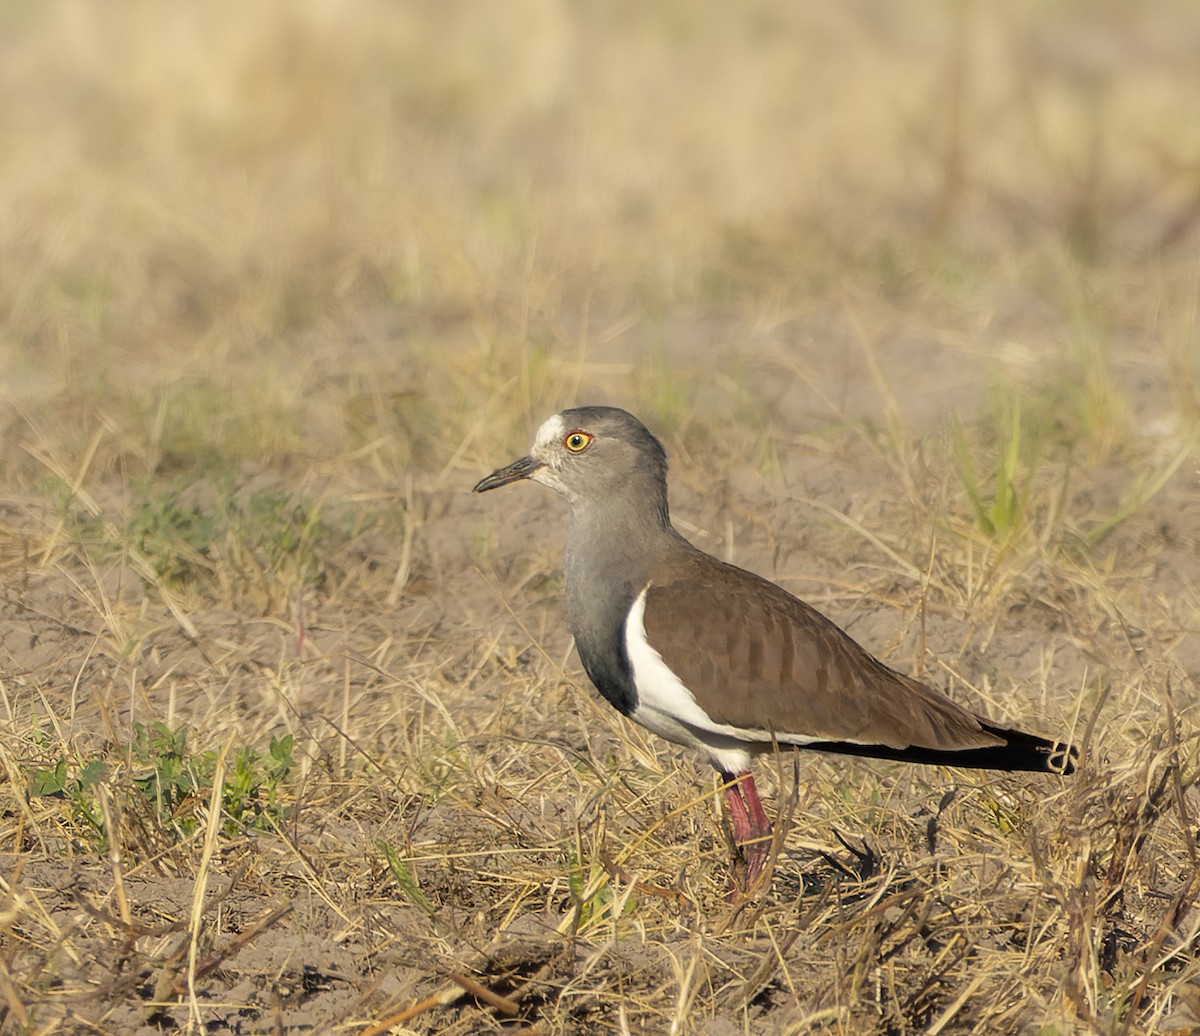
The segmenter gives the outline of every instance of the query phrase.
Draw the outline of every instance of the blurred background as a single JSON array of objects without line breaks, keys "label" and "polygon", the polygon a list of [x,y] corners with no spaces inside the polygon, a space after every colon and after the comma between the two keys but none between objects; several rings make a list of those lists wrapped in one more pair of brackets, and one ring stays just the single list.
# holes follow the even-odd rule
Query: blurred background
[{"label": "blurred background", "polygon": [[[1200,235],[1200,10],[1193,2],[979,2],[663,3],[518,0],[208,3],[12,2],[0,11],[0,355],[5,392],[46,437],[83,448],[104,424],[92,469],[147,473],[268,456],[312,462],[366,457],[395,478],[419,455],[438,466],[474,443],[484,420],[505,415],[515,445],[548,413],[580,398],[635,405],[667,431],[697,411],[790,411],[781,392],[854,351],[841,382],[868,381],[855,342],[881,349],[905,335],[951,348],[948,361],[900,350],[897,363],[964,389],[954,369],[983,363],[987,380],[1039,392],[1048,378],[1087,392],[1068,406],[1095,453],[1158,420],[1175,442],[1197,398],[1197,251]],[[1138,411],[1138,382],[1150,377],[1166,394],[1146,412]]]}]

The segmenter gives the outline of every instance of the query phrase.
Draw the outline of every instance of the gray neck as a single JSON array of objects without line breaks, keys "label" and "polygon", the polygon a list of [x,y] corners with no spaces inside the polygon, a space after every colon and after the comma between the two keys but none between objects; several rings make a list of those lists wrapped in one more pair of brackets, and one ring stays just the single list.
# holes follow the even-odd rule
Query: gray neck
[{"label": "gray neck", "polygon": [[664,554],[686,548],[686,543],[671,526],[665,508],[647,513],[642,500],[640,509],[631,502],[607,500],[599,507],[577,502],[573,505],[568,532],[566,563],[566,591],[570,623],[580,657],[590,678],[607,698],[625,713],[634,706],[631,675],[624,647],[624,622],[630,605],[647,584],[653,571],[661,562]]},{"label": "gray neck", "polygon": [[631,521],[631,513],[619,507],[589,508],[578,507],[572,509],[568,529],[566,559],[567,592],[574,618],[576,601],[585,597],[594,600],[615,592],[624,597],[630,592],[617,588],[629,583],[635,596],[648,580],[652,566],[665,550],[677,549],[681,539],[664,514],[660,520],[649,521],[644,513]]}]

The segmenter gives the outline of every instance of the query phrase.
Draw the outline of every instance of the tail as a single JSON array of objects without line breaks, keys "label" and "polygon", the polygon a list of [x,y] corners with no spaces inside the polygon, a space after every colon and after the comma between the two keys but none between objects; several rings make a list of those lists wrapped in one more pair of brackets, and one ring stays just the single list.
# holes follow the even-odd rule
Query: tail
[{"label": "tail", "polygon": [[1073,773],[1079,752],[1077,747],[1063,742],[1053,741],[1020,731],[996,726],[981,720],[981,725],[985,731],[1003,740],[1000,745],[960,750],[933,749],[920,747],[895,748],[887,746],[853,744],[844,742],[821,742],[805,744],[806,749],[918,763],[977,769],[991,769],[1007,771],[1047,772],[1065,775]]}]

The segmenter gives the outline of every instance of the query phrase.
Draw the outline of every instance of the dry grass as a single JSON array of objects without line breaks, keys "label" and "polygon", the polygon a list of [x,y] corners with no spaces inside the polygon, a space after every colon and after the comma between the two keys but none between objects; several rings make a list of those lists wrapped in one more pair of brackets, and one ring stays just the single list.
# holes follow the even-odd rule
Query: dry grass
[{"label": "dry grass", "polygon": [[[0,471],[0,646],[0,1032],[888,1033],[1184,1033],[1200,1027],[1197,686],[1200,673],[1198,121],[1193,118],[1200,19],[1189,2],[992,10],[982,5],[734,4],[388,3],[276,2],[251,5],[10,4],[2,14],[0,162]],[[472,481],[521,450],[544,415],[581,400],[625,404],[663,434],[673,459],[673,509],[689,537],[800,592],[886,658],[997,717],[1082,743],[1082,772],[1062,781],[787,756],[763,781],[790,822],[768,889],[729,904],[729,854],[711,774],[598,704],[571,653],[560,604],[560,509],[532,489],[472,499]]]}]

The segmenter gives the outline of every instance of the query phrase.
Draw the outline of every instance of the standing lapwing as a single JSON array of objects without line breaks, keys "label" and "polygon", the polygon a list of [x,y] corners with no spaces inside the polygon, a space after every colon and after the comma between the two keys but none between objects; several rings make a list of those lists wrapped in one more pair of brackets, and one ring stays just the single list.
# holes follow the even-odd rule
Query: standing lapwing
[{"label": "standing lapwing", "polygon": [[667,740],[704,751],[725,780],[732,829],[752,883],[768,858],[771,828],[749,770],[752,758],[779,745],[921,763],[1012,771],[1073,772],[1076,748],[995,724],[877,660],[824,616],[774,583],[701,552],[673,528],[668,513],[667,462],[663,446],[635,417],[616,407],[565,409],[540,427],[530,454],[492,473],[473,487],[481,493],[527,477],[560,493],[570,506],[566,559],[566,587],[570,624],[584,669],[600,693],[622,713]]}]

